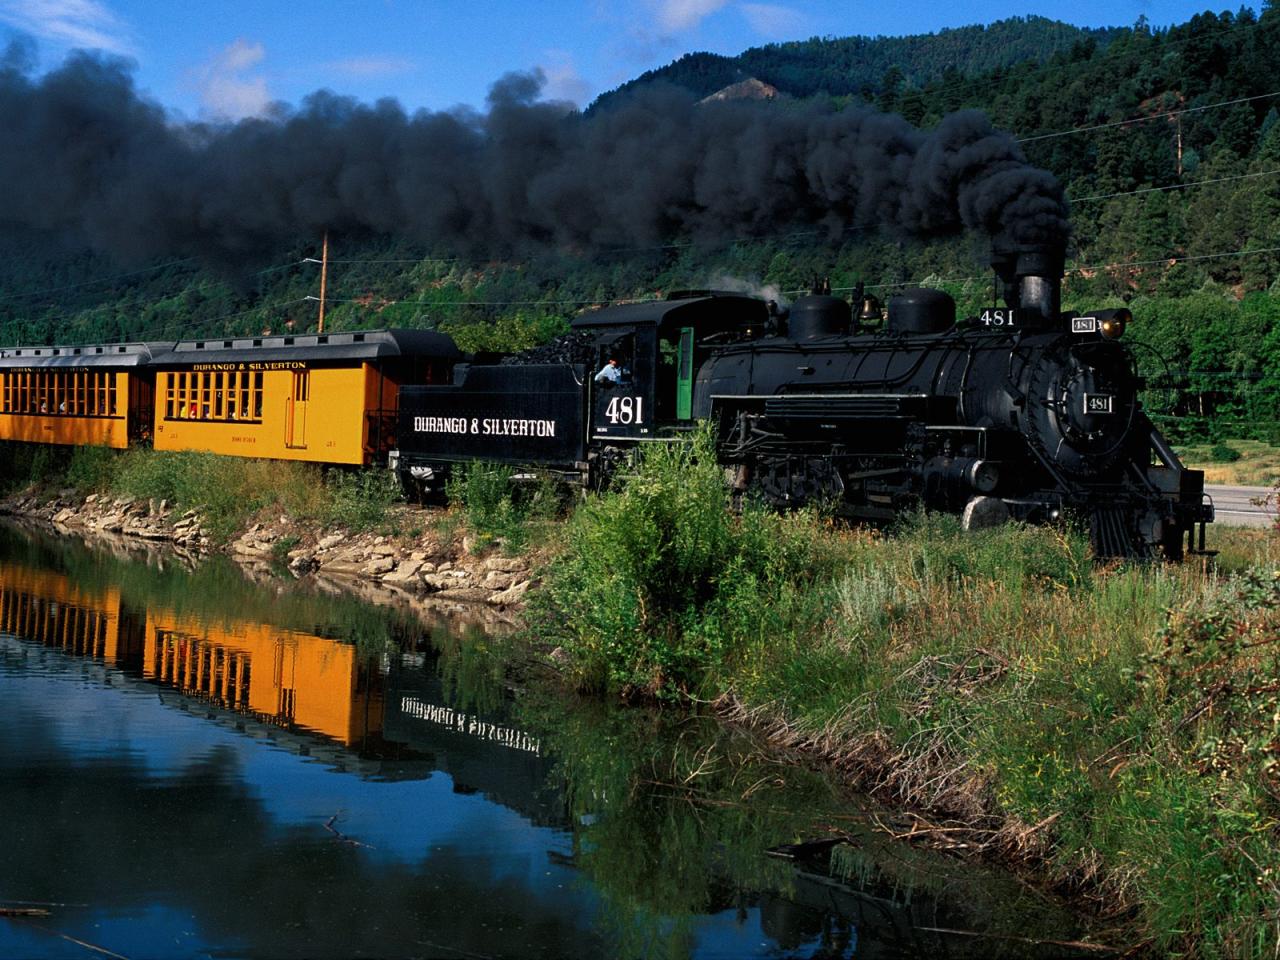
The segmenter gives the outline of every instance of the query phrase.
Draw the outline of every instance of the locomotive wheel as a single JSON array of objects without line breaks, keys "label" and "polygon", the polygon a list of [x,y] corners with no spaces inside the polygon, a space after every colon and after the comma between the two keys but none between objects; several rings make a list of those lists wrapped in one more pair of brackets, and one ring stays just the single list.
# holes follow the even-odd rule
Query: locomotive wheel
[{"label": "locomotive wheel", "polygon": [[752,472],[752,488],[759,490],[767,502],[776,508],[797,509],[810,505],[837,502],[843,498],[845,490],[843,478],[831,462],[821,458],[784,458],[760,460]]}]

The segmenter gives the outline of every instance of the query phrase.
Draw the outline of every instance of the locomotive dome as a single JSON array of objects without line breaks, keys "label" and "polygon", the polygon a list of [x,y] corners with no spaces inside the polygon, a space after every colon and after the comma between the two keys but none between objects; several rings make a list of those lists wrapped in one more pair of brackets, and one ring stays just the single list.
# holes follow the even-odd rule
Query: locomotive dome
[{"label": "locomotive dome", "polygon": [[954,326],[956,319],[956,303],[950,295],[940,290],[921,287],[910,287],[890,299],[886,332],[892,334],[933,334],[942,332]]},{"label": "locomotive dome", "polygon": [[803,340],[848,334],[851,330],[852,318],[852,308],[846,300],[825,294],[814,294],[799,298],[791,306],[788,321],[788,337],[793,340]]}]

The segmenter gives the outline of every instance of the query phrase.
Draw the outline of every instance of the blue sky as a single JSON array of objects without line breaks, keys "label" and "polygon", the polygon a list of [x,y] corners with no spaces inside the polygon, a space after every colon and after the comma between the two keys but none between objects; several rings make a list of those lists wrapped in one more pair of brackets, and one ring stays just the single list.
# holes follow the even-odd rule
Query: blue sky
[{"label": "blue sky", "polygon": [[237,118],[263,112],[271,101],[294,103],[320,87],[368,101],[391,95],[409,108],[445,109],[461,103],[481,107],[490,83],[506,71],[542,68],[547,78],[546,95],[586,105],[597,93],[696,49],[732,54],[754,45],[813,36],[903,35],[1033,13],[1082,25],[1131,25],[1143,14],[1156,27],[1184,21],[1206,5],[1186,0],[1075,0],[1071,3],[1005,0],[866,2],[862,0],[633,0],[474,0],[118,0],[0,0],[0,33],[34,40],[40,70],[55,66],[74,48],[93,48],[128,58],[135,63],[138,86],[149,96],[185,118]]}]

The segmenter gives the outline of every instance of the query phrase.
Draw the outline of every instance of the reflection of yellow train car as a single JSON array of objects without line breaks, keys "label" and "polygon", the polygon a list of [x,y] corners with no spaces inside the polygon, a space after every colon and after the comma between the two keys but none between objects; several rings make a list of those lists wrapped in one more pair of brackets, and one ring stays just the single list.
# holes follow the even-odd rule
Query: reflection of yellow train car
[{"label": "reflection of yellow train car", "polygon": [[359,465],[372,463],[393,445],[400,385],[446,383],[458,353],[451,339],[435,332],[401,330],[179,342],[171,352],[155,359],[157,399],[154,445],[157,449],[210,451],[221,454]]},{"label": "reflection of yellow train car", "polygon": [[129,658],[130,629],[121,630],[121,604],[118,590],[108,587],[101,595],[82,591],[60,574],[7,566],[0,587],[0,630],[76,655],[121,665]]},{"label": "reflection of yellow train car", "polygon": [[354,646],[330,639],[243,620],[205,622],[162,610],[132,613],[112,586],[97,594],[82,590],[62,574],[7,565],[0,586],[0,630],[72,655],[96,660],[174,688],[184,695],[284,726],[299,725],[349,746],[382,729],[385,699],[377,667],[369,668]]},{"label": "reflection of yellow train car", "polygon": [[142,675],[225,708],[246,711],[284,725],[298,724],[350,746],[382,726],[383,698],[376,670],[370,671],[353,646],[316,636],[245,621],[206,623],[156,610],[149,611]]},{"label": "reflection of yellow train car", "polygon": [[121,448],[151,435],[153,416],[153,374],[150,369],[153,344],[118,344],[80,347],[35,347],[0,350],[0,440],[73,445],[95,445]]},{"label": "reflection of yellow train car", "polygon": [[150,439],[156,449],[205,451],[228,455],[355,465],[377,463],[394,444],[400,385],[448,383],[459,353],[451,338],[432,331],[388,330],[288,336],[185,341],[174,344],[138,344],[0,349],[0,440],[123,448],[134,442]]}]

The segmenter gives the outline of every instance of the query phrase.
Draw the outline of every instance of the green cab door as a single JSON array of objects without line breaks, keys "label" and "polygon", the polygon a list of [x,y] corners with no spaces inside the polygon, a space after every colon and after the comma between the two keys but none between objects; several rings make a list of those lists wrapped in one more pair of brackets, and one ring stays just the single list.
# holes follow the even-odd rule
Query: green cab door
[{"label": "green cab door", "polygon": [[693,327],[681,327],[678,352],[676,411],[677,419],[684,420],[692,419],[693,354],[694,340]]}]

